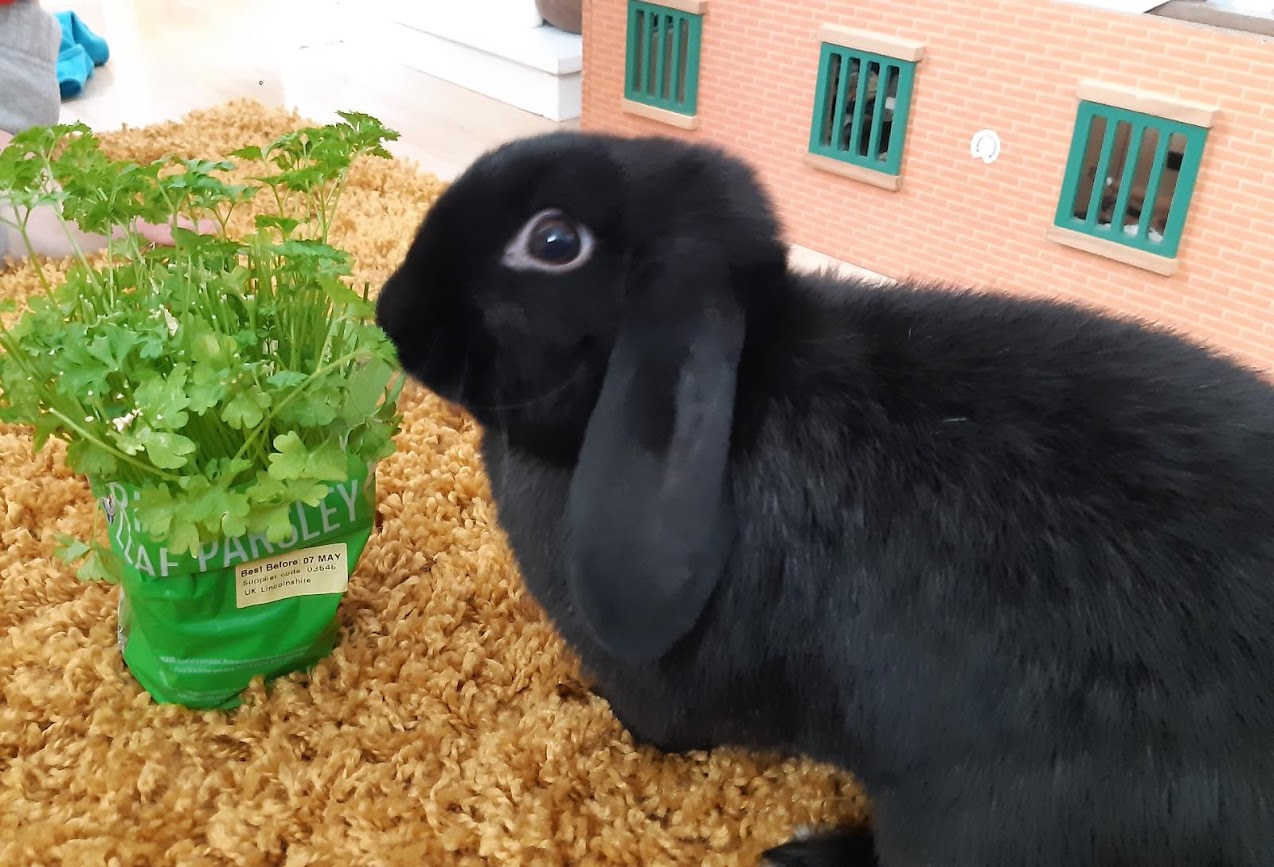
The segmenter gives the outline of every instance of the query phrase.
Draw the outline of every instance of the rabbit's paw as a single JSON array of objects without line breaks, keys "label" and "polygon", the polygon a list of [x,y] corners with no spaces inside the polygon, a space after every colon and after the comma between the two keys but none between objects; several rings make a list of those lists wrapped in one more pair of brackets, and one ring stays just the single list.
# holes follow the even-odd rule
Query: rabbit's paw
[{"label": "rabbit's paw", "polygon": [[827,832],[798,834],[792,841],[765,851],[762,856],[761,867],[877,867],[873,835],[869,828],[856,826],[835,829]]}]

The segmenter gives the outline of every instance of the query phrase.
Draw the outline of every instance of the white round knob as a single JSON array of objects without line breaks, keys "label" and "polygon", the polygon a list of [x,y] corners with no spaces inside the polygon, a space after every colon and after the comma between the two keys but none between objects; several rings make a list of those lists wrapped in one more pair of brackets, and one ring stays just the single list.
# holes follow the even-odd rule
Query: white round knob
[{"label": "white round knob", "polygon": [[993,130],[983,129],[974,134],[970,143],[970,153],[972,157],[980,159],[987,164],[994,162],[999,156],[1001,149],[1001,143],[999,137]]}]

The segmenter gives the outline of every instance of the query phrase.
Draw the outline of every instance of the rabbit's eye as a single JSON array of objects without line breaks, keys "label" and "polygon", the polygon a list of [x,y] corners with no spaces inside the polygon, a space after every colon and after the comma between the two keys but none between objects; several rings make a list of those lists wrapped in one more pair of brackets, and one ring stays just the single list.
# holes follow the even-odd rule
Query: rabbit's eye
[{"label": "rabbit's eye", "polygon": [[506,248],[502,261],[508,267],[518,270],[534,270],[548,272],[558,272],[572,270],[584,264],[591,255],[594,240],[588,229],[557,210],[547,210],[539,213],[526,223]]},{"label": "rabbit's eye", "polygon": [[580,235],[573,225],[565,219],[550,217],[541,220],[536,224],[529,238],[528,251],[539,260],[557,264],[571,261],[579,255],[582,245]]}]

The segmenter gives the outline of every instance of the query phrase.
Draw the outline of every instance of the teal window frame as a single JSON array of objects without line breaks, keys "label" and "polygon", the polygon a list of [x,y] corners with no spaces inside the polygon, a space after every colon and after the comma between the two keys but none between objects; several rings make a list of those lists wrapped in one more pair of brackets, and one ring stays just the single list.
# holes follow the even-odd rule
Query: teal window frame
[{"label": "teal window frame", "polygon": [[[813,114],[808,148],[811,153],[895,177],[900,175],[912,101],[917,61],[898,58],[824,41],[821,46]],[[878,86],[874,100],[868,101],[865,96],[870,75],[862,75],[860,70],[869,69],[876,63],[878,82],[888,82],[891,69],[898,79],[889,138],[882,141],[884,111],[873,111],[865,153],[850,145],[860,141],[868,105],[876,106],[888,98],[889,86]],[[845,73],[856,60],[860,71],[854,96],[854,110],[850,117],[848,135],[834,136],[830,131],[845,130],[849,75]],[[830,95],[833,61],[839,57],[836,94]],[[826,127],[830,112],[830,128]]]},{"label": "teal window frame", "polygon": [[631,101],[687,116],[697,114],[699,74],[703,21],[703,15],[684,11],[643,0],[629,0],[625,73],[625,98]]},{"label": "teal window frame", "polygon": [[[1078,106],[1073,134],[1054,221],[1056,227],[1170,259],[1177,256],[1208,137],[1209,128],[1090,100],[1081,100]],[[1182,135],[1185,144],[1161,240],[1151,238],[1151,220],[1167,161],[1169,144],[1173,135]],[[1152,129],[1156,134],[1156,143],[1149,168],[1143,203],[1135,235],[1124,231],[1128,199],[1138,172],[1143,137]],[[1118,192],[1109,224],[1103,227],[1099,221],[1112,152],[1120,123],[1129,125],[1129,144],[1125,156],[1120,174]],[[1079,218],[1074,213],[1091,136],[1098,118],[1105,120],[1105,128],[1085,215]]]}]

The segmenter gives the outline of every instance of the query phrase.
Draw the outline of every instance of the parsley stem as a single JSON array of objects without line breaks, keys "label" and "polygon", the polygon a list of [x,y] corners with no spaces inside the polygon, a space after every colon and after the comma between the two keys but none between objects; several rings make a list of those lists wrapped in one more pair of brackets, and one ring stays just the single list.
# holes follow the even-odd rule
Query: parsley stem
[{"label": "parsley stem", "polygon": [[356,359],[361,352],[350,352],[316,369],[300,383],[281,401],[267,412],[263,423],[253,430],[245,440],[244,444],[234,456],[234,460],[238,460],[244,456],[250,446],[254,445],[261,432],[268,429],[279,412],[307,389],[311,383],[339,367]]},{"label": "parsley stem", "polygon": [[[92,274],[92,270],[88,262],[86,255],[72,232],[68,223],[65,219],[62,207],[59,203],[54,209],[58,224],[70,244],[71,248],[87,273]],[[43,159],[43,166],[47,178],[56,186],[56,172],[52,162],[46,154]]]},{"label": "parsley stem", "polygon": [[178,481],[180,477],[139,460],[104,441],[86,429],[74,420],[55,408],[49,407],[46,412],[58,420],[69,429],[85,440],[108,452],[121,461],[137,468],[145,475],[157,476],[168,481]]},{"label": "parsley stem", "polygon": [[21,219],[21,223],[17,228],[22,239],[28,255],[27,259],[32,265],[46,295],[52,297],[52,286],[39,260],[41,258],[35,249],[28,230],[28,223],[33,209],[28,208]]}]

